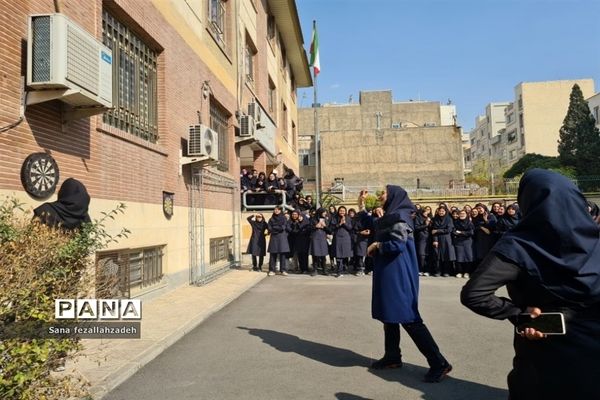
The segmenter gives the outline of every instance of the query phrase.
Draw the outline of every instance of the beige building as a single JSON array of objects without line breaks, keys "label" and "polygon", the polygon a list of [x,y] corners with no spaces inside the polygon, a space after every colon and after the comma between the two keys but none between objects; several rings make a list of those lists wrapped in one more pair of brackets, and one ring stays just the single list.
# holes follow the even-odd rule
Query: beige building
[{"label": "beige building", "polygon": [[505,114],[505,110],[509,103],[507,102],[497,102],[487,104],[485,115],[478,116],[475,120],[475,127],[470,133],[470,153],[472,170],[475,174],[482,175],[487,175],[493,172],[498,173],[498,159],[502,159],[501,139],[506,127]]},{"label": "beige building", "polygon": [[596,128],[597,126],[600,130],[600,93],[598,93],[593,96],[587,99],[588,105],[593,116],[596,121]]},{"label": "beige building", "polygon": [[593,79],[579,79],[577,80],[567,80],[519,83],[514,90],[515,96],[513,101],[509,103],[503,103],[504,116],[499,127],[503,124],[504,128],[490,131],[488,141],[482,133],[482,128],[487,122],[478,117],[476,121],[476,127],[471,133],[471,151],[473,167],[473,172],[486,175],[492,172],[497,175],[501,174],[525,154],[534,153],[549,156],[558,156],[558,148],[559,132],[568,109],[572,87],[578,83],[586,99],[595,93]]},{"label": "beige building", "polygon": [[[321,139],[321,168],[322,188],[328,189],[337,181],[343,180],[345,187],[356,189],[360,187],[381,187],[387,183],[399,184],[407,188],[426,187],[446,187],[463,180],[463,158],[460,129],[453,124],[442,125],[442,114],[445,122],[454,121],[455,109],[445,109],[437,102],[414,101],[394,102],[391,91],[361,91],[359,104],[324,105],[319,108],[319,127]],[[301,163],[301,173],[311,180],[314,176],[314,108],[299,109],[299,128]]]},{"label": "beige building", "polygon": [[[97,255],[97,267],[118,271],[121,296],[132,297],[153,296],[182,285],[207,281],[241,261],[242,237],[239,172],[244,165],[262,170],[299,166],[295,148],[297,119],[296,88],[312,85],[295,1],[283,0],[168,0],[56,1],[20,2],[0,0],[6,24],[0,36],[2,72],[0,91],[0,197],[17,196],[29,209],[54,199],[63,180],[72,176],[85,184],[91,196],[90,217],[99,218],[121,201],[128,207],[115,221],[108,221],[107,230],[114,234],[127,227],[132,234]],[[95,68],[80,68],[70,77],[76,94],[64,98],[65,90],[38,90],[32,85],[23,88],[28,57],[25,44],[33,41],[28,35],[28,20],[31,15],[60,13],[59,19],[39,19],[41,26],[53,26],[35,37],[49,37],[48,32],[57,32],[63,22],[70,26],[69,48],[94,49],[81,57],[105,73],[94,74]],[[31,156],[57,166],[53,175],[38,169]],[[67,58],[57,51],[51,61],[63,66]],[[33,179],[44,179],[44,190],[35,189]],[[99,102],[94,81],[105,96]],[[88,109],[89,99],[102,106]],[[39,69],[50,63],[41,60]]]}]

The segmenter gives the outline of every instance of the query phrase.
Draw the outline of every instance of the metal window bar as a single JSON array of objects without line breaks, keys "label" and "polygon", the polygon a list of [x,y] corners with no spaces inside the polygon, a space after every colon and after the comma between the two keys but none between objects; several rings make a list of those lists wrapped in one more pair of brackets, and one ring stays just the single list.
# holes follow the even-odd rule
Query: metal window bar
[{"label": "metal window bar", "polygon": [[225,26],[226,6],[224,0],[210,0],[209,4],[210,6],[209,14],[213,29],[222,45],[225,45]]},{"label": "metal window bar", "polygon": [[210,108],[210,122],[211,128],[218,133],[219,153],[219,160],[218,169],[222,171],[229,171],[229,153],[228,122],[230,117],[228,113],[217,104],[211,101]]},{"label": "metal window bar", "polygon": [[[256,203],[256,201],[251,201],[261,197],[273,196],[274,194],[273,192],[257,192],[247,191],[243,193],[242,203],[244,210],[273,210],[276,206],[285,207],[287,202],[286,197],[286,192],[282,190],[276,190],[275,193],[277,197],[281,196],[281,201],[276,204],[264,204],[264,203],[264,199],[258,201],[258,203],[263,203],[263,204],[249,204],[249,199],[251,203]],[[247,198],[250,196],[250,199]]]},{"label": "metal window bar", "polygon": [[157,60],[158,54],[148,46],[128,28],[111,15],[107,10],[103,10],[103,41],[113,52],[113,109],[104,114],[103,122],[154,143],[158,140],[157,95]]}]

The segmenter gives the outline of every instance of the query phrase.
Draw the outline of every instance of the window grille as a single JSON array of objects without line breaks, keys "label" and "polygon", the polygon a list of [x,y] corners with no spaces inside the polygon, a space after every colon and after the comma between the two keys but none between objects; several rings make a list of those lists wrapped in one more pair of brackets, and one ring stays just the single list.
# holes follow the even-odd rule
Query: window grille
[{"label": "window grille", "polygon": [[229,153],[228,123],[230,116],[223,108],[214,101],[211,100],[210,107],[210,122],[211,128],[218,133],[219,163],[217,167],[222,171],[229,171],[229,164],[228,151]]},{"label": "window grille", "polygon": [[210,264],[212,265],[222,261],[231,261],[233,258],[232,240],[232,236],[226,236],[228,237],[212,238],[210,240]]},{"label": "window grille", "polygon": [[114,108],[103,115],[104,123],[117,128],[154,143],[158,140],[157,93],[157,63],[158,53],[152,49],[146,44],[127,27],[110,14],[107,10],[103,10],[103,43],[113,51],[113,104]]}]

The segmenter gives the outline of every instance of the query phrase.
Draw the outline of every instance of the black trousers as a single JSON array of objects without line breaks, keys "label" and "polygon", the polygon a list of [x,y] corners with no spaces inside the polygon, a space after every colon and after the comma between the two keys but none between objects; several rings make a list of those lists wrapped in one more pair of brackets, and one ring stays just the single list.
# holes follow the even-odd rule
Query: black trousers
[{"label": "black trousers", "polygon": [[[419,350],[426,358],[430,368],[438,368],[443,366],[447,362],[441,353],[436,343],[428,329],[423,322],[413,322],[415,323],[402,324],[402,326],[411,338]],[[385,353],[384,358],[395,360],[401,359],[400,340],[400,324],[394,323],[384,323],[385,349]]]},{"label": "black trousers", "polygon": [[313,269],[317,272],[320,268],[325,274],[326,270],[326,265],[325,267],[326,261],[326,257],[324,256],[312,256],[313,264]]},{"label": "black trousers", "polygon": [[365,263],[364,261],[365,257],[359,256],[354,256],[354,267],[355,271],[360,272],[364,272],[365,268]]},{"label": "black trousers", "polygon": [[287,272],[287,260],[286,253],[270,253],[269,262],[269,271],[275,272],[277,258],[280,262],[280,272]]},{"label": "black trousers", "polygon": [[347,268],[347,258],[336,258],[337,272],[339,273],[343,273]]},{"label": "black trousers", "polygon": [[[264,256],[258,256],[258,257],[253,255],[252,258],[252,262],[253,268],[257,268],[258,267],[259,269],[262,268],[263,263],[264,259]],[[257,257],[258,259],[258,264],[257,261]]]},{"label": "black trousers", "polygon": [[308,256],[308,252],[301,252],[296,253],[300,269],[303,273],[308,271],[308,263],[309,265]]}]

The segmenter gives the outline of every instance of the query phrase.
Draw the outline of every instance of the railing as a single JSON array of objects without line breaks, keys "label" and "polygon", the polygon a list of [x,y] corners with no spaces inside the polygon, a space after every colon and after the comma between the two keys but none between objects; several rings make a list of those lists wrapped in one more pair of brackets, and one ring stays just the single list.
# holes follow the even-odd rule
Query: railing
[{"label": "railing", "polygon": [[269,192],[259,192],[247,191],[243,193],[242,200],[242,205],[244,210],[273,210],[277,206],[286,207],[287,200],[286,197],[286,192],[282,190],[277,190]]}]

